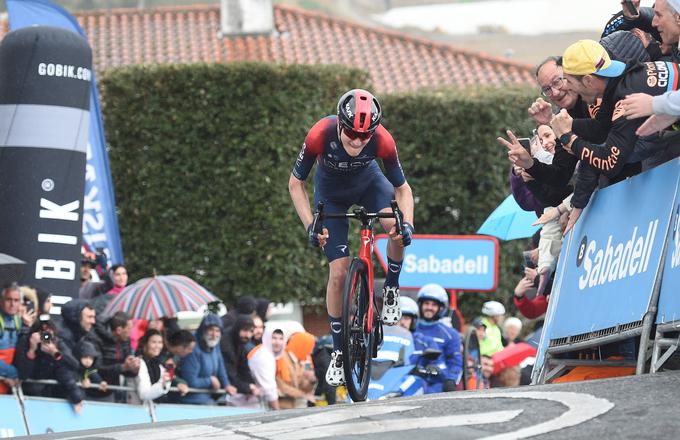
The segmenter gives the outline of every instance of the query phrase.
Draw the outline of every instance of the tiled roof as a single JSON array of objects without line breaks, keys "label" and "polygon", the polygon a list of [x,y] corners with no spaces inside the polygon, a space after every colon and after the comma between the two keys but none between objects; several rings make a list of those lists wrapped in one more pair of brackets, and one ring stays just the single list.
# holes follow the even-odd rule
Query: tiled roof
[{"label": "tiled roof", "polygon": [[[499,85],[505,83],[534,84],[531,66],[383,29],[366,26],[293,7],[278,5],[274,6],[275,31],[273,35],[258,35],[219,38],[220,12],[219,5],[197,5],[147,9],[118,9],[80,12],[74,14],[87,34],[94,53],[96,69],[101,70],[111,67],[134,64],[249,61],[262,61],[292,64],[338,64],[368,69],[376,89],[381,92],[407,91],[423,87],[434,87],[446,85]],[[0,21],[0,39],[8,32],[7,19]]]}]

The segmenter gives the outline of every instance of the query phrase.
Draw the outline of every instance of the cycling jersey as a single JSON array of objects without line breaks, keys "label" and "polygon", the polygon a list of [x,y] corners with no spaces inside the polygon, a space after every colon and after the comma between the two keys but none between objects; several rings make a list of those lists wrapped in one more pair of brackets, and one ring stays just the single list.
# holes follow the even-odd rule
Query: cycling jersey
[{"label": "cycling jersey", "polygon": [[295,177],[305,181],[316,159],[318,165],[317,173],[324,177],[336,177],[354,178],[359,174],[377,166],[374,159],[381,158],[385,168],[387,178],[394,187],[400,187],[406,180],[399,161],[395,143],[391,135],[383,126],[379,125],[374,134],[358,156],[352,157],[344,149],[338,135],[336,116],[329,116],[317,122],[308,133],[292,172]]},{"label": "cycling jersey", "polygon": [[[397,155],[396,145],[391,134],[380,124],[374,134],[356,157],[350,156],[339,139],[336,116],[328,116],[317,122],[309,132],[292,171],[293,176],[301,180],[306,180],[316,160],[317,168],[314,178],[314,204],[324,202],[326,213],[344,213],[353,205],[364,206],[368,212],[377,212],[390,206],[390,202],[394,197],[394,189],[404,184],[406,180]],[[323,251],[330,262],[341,257],[349,256],[348,239],[348,227],[349,223],[347,219],[325,219],[322,224],[329,230],[329,237]],[[384,175],[375,159],[381,158],[385,169]]]}]

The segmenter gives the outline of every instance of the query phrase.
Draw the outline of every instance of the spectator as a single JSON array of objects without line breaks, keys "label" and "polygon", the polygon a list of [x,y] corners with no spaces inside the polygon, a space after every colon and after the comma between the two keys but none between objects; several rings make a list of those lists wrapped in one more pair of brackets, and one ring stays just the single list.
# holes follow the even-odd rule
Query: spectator
[{"label": "spectator", "polygon": [[16,347],[22,325],[22,318],[20,314],[21,299],[19,287],[14,284],[2,289],[2,302],[0,310],[0,394],[5,394],[9,392],[9,388],[17,385],[18,372],[13,365],[12,366]]},{"label": "spectator", "polygon": [[[212,313],[205,316],[196,332],[197,345],[193,351],[181,360],[179,367],[182,379],[186,381],[189,387],[207,389],[215,391],[223,389],[230,395],[236,394],[236,388],[230,384],[226,371],[223,357],[219,348],[222,331],[222,322],[218,316]],[[191,393],[181,397],[180,402],[194,404],[215,404],[208,391],[203,393]]]},{"label": "spectator", "polygon": [[519,337],[523,326],[522,322],[519,318],[513,317],[508,317],[503,324],[503,333],[504,345],[506,346],[515,344],[521,341]]},{"label": "spectator", "polygon": [[192,353],[196,345],[196,340],[192,333],[187,330],[179,330],[171,333],[167,336],[166,346],[167,350],[163,364],[170,375],[172,380],[172,385],[178,388],[180,396],[186,395],[189,387],[185,380],[181,378],[181,373],[178,366],[180,365],[182,359]]},{"label": "spectator", "polygon": [[92,281],[92,273],[96,266],[96,256],[91,252],[87,251],[81,255],[81,260],[80,275],[81,283],[79,293],[79,298],[89,300],[101,295],[103,291],[105,283],[101,281]]},{"label": "spectator", "polygon": [[[141,365],[141,360],[134,356],[132,350],[130,343],[130,334],[132,326],[132,321],[127,313],[120,311],[114,314],[107,322],[108,329],[101,331],[101,327],[96,327],[98,331],[98,335],[102,343],[101,346],[102,355],[100,373],[109,384],[116,385],[122,385],[121,376],[128,378],[134,378],[139,372]],[[122,393],[116,393],[116,401],[125,401],[127,396]]]},{"label": "spectator", "polygon": [[256,312],[256,308],[257,304],[255,299],[251,296],[242,296],[237,299],[234,309],[229,310],[227,314],[222,317],[223,328],[228,328],[232,326],[236,320],[238,315],[247,315],[253,317]]},{"label": "spectator", "polygon": [[68,346],[57,337],[57,328],[51,320],[41,320],[33,324],[27,333],[22,333],[18,341],[14,364],[18,371],[19,380],[33,379],[40,380],[46,379],[57,380],[61,387],[57,388],[47,385],[23,382],[22,389],[26,394],[47,397],[61,397],[66,396],[73,405],[79,404],[83,398],[83,394],[77,385],[75,378],[80,365]]},{"label": "spectator", "polygon": [[283,355],[285,346],[287,339],[283,331],[272,324],[266,326],[263,336],[263,342],[248,353],[248,365],[252,375],[262,392],[263,397],[271,409],[276,410],[280,409],[277,382],[276,378],[277,368],[277,360]]},{"label": "spectator", "polygon": [[264,331],[264,324],[262,320],[258,314],[252,319],[254,324],[253,331],[253,335],[246,347],[246,352],[248,352],[258,345],[262,343],[262,339]]},{"label": "spectator", "polygon": [[485,333],[486,337],[482,340],[480,340],[480,351],[482,355],[490,356],[503,349],[502,336],[501,331],[499,326],[502,324],[505,313],[505,308],[500,302],[494,301],[488,301],[483,304],[482,311],[483,316],[482,321],[485,326]]},{"label": "spectator", "polygon": [[399,326],[404,328],[411,332],[415,330],[418,317],[419,313],[417,304],[414,300],[409,297],[402,295],[399,300],[400,302],[400,307],[402,312],[402,316],[399,322]]},{"label": "spectator", "polygon": [[525,268],[525,275],[518,283],[514,291],[514,304],[523,316],[529,319],[533,319],[537,318],[545,313],[547,309],[548,299],[548,291],[541,295],[536,295],[536,285],[535,281],[537,277],[537,270],[530,268]]},{"label": "spectator", "polygon": [[163,350],[163,337],[160,331],[153,329],[149,329],[140,340],[139,350],[141,355],[138,358],[140,362],[139,372],[133,379],[126,381],[128,385],[133,382],[136,393],[128,393],[128,402],[133,403],[142,403],[140,401],[155,400],[168,393],[171,385],[172,379],[170,375],[166,370],[161,363],[160,356]]},{"label": "spectator", "polygon": [[413,335],[415,351],[411,357],[411,362],[415,364],[419,362],[422,352],[428,348],[440,350],[441,354],[437,360],[432,363],[438,366],[444,365],[441,375],[427,379],[428,386],[424,392],[455,391],[462,375],[462,359],[460,335],[457,330],[438,321],[447,312],[448,298],[447,292],[440,285],[432,283],[421,287],[417,295],[419,310],[419,318]]},{"label": "spectator", "polygon": [[313,336],[305,332],[299,332],[294,334],[289,338],[283,354],[277,361],[277,370],[276,379],[279,392],[279,405],[281,409],[303,408],[315,402],[314,390],[316,383],[316,376],[311,365],[311,354],[314,344]]},{"label": "spectator", "polygon": [[255,310],[256,314],[260,317],[264,324],[270,319],[273,312],[273,305],[268,299],[264,298],[256,298],[256,306]]},{"label": "spectator", "polygon": [[38,309],[37,317],[44,314],[49,315],[51,311],[52,305],[51,299],[52,297],[51,293],[45,291],[37,287],[36,291],[38,299],[38,304],[37,311]]},{"label": "spectator", "polygon": [[664,59],[676,63],[680,62],[680,53],[678,49],[678,45],[680,40],[680,23],[678,11],[680,6],[676,1],[662,0],[656,0],[654,3],[654,14],[651,24],[658,32],[661,38],[662,43],[669,46],[671,50],[669,55]]},{"label": "spectator", "polygon": [[473,320],[471,324],[475,329],[478,341],[480,342],[486,338],[486,326],[482,318],[478,317]]},{"label": "spectator", "polygon": [[111,289],[106,292],[106,294],[111,295],[116,295],[122,292],[127,285],[128,281],[128,273],[126,267],[122,265],[113,265],[109,271],[109,276],[111,279],[113,286]]},{"label": "spectator", "polygon": [[258,403],[258,397],[261,391],[257,386],[250,372],[247,359],[248,351],[246,347],[250,342],[252,338],[254,325],[251,317],[247,315],[239,315],[236,320],[233,326],[225,331],[224,337],[221,338],[220,345],[226,368],[229,381],[236,389],[238,393],[228,400],[236,406],[250,406]]},{"label": "spectator", "polygon": [[[99,353],[93,344],[87,340],[83,340],[78,343],[74,356],[78,362],[78,368],[75,372],[75,377],[90,396],[94,394],[89,389],[91,384],[99,384],[99,391],[103,393],[107,392],[107,382],[103,380],[95,366]],[[68,399],[72,402],[83,394],[79,392]],[[80,412],[81,404],[75,404],[75,408],[76,412]],[[73,388],[68,392],[73,393]]]},{"label": "spectator", "polygon": [[[567,230],[571,227],[587,203],[600,175],[605,176],[613,182],[636,173],[635,166],[623,167],[629,162],[645,159],[650,164],[656,163],[656,158],[651,156],[663,155],[669,144],[669,140],[660,138],[654,141],[648,141],[633,154],[638,138],[635,132],[642,123],[642,119],[626,120],[620,111],[614,118],[606,143],[601,146],[593,146],[585,140],[572,135],[573,120],[569,115],[562,112],[554,117],[551,125],[566,147],[586,164],[579,173],[585,172],[589,174],[580,189],[578,182],[571,203],[575,208],[572,212]],[[591,40],[580,40],[565,50],[563,69],[570,87],[591,103],[598,97],[603,99],[602,106],[621,107],[620,101],[631,93],[641,92],[656,96],[666,91],[666,86],[658,78],[667,73],[668,66],[664,63],[627,66],[623,63],[610,59],[606,52],[599,43]]]}]

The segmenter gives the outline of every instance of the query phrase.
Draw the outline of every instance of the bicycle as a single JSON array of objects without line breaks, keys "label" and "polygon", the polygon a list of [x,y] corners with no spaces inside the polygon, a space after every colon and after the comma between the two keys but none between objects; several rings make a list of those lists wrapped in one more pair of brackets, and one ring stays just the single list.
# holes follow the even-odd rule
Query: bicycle
[{"label": "bicycle", "polygon": [[350,213],[335,213],[327,214],[323,212],[324,207],[323,202],[318,202],[312,225],[314,233],[321,234],[323,230],[322,219],[341,218],[355,218],[361,222],[361,245],[358,257],[354,257],[351,261],[343,290],[343,300],[342,323],[343,335],[342,352],[346,386],[351,399],[356,402],[366,400],[371,372],[371,359],[377,356],[378,347],[382,341],[382,327],[373,290],[373,272],[372,257],[374,241],[373,226],[375,219],[392,218],[396,219],[396,231],[400,236],[403,231],[403,216],[395,200],[391,200],[392,212],[369,213],[362,207],[357,207]]}]

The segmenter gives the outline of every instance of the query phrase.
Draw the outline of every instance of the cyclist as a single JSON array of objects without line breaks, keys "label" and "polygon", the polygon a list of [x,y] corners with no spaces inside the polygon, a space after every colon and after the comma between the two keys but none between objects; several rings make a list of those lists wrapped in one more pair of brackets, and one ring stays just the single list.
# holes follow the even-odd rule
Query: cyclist
[{"label": "cyclist", "polygon": [[[341,352],[342,336],[342,292],[349,264],[348,237],[348,219],[325,219],[323,234],[315,234],[312,230],[313,217],[306,188],[305,181],[315,161],[318,165],[314,180],[314,205],[322,200],[328,213],[346,212],[353,204],[364,206],[369,212],[391,211],[390,202],[395,198],[404,216],[403,235],[396,234],[395,219],[379,219],[390,238],[387,251],[389,267],[383,289],[382,321],[388,325],[397,325],[401,316],[398,300],[399,288],[398,281],[404,254],[403,247],[410,244],[413,231],[413,197],[399,161],[395,142],[390,134],[381,124],[382,110],[378,101],[369,91],[354,89],[343,94],[337,105],[337,114],[320,119],[308,132],[289,179],[289,191],[297,213],[306,229],[311,245],[322,247],[329,262],[329,275],[326,293],[327,308],[334,349],[326,377],[329,385],[336,386],[345,383]],[[381,158],[385,169],[384,175],[375,159]]]},{"label": "cyclist", "polygon": [[461,340],[459,332],[439,321],[448,309],[448,294],[442,286],[434,283],[424,285],[419,291],[417,297],[420,315],[413,335],[415,346],[415,350],[411,358],[412,364],[418,364],[422,352],[427,349],[437,349],[441,351],[439,358],[432,363],[438,368],[441,374],[437,376],[428,378],[425,393],[431,393],[445,391],[455,391],[462,376],[462,363]]}]

